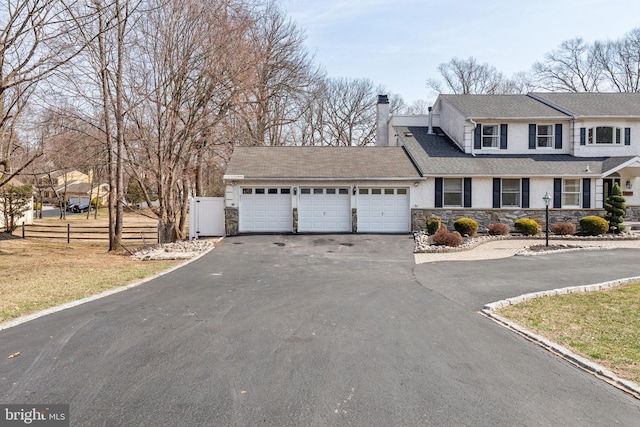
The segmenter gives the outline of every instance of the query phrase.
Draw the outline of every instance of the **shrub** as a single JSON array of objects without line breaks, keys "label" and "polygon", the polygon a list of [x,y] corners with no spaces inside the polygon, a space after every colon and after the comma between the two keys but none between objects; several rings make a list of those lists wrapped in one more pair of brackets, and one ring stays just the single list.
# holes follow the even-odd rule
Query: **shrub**
[{"label": "shrub", "polygon": [[510,228],[508,224],[502,223],[492,223],[487,226],[487,232],[491,235],[508,235],[510,232]]},{"label": "shrub", "polygon": [[554,224],[551,226],[551,230],[554,234],[561,235],[572,235],[576,233],[576,228],[575,224],[568,222],[561,222]]},{"label": "shrub", "polygon": [[478,228],[478,223],[474,220],[470,218],[458,218],[454,223],[454,229],[462,235],[474,236],[477,232]]},{"label": "shrub", "polygon": [[610,227],[615,233],[624,231],[625,227],[623,224],[626,210],[626,200],[623,196],[619,185],[615,183],[612,189],[611,194],[606,200],[604,204],[604,208],[607,212],[605,218],[610,225]]},{"label": "shrub", "polygon": [[456,247],[462,244],[463,239],[459,232],[455,231],[450,233],[446,228],[442,228],[433,235],[432,242],[436,245],[442,245]]},{"label": "shrub", "polygon": [[605,234],[609,228],[609,223],[604,218],[597,216],[586,216],[580,219],[580,228],[582,232],[588,235],[596,236],[601,234]]},{"label": "shrub", "polygon": [[522,218],[514,221],[514,226],[517,231],[525,235],[536,235],[539,231],[539,224],[535,220],[531,219]]},{"label": "shrub", "polygon": [[437,216],[433,215],[430,216],[426,218],[426,223],[427,233],[430,235],[434,235],[441,227],[441,218]]}]

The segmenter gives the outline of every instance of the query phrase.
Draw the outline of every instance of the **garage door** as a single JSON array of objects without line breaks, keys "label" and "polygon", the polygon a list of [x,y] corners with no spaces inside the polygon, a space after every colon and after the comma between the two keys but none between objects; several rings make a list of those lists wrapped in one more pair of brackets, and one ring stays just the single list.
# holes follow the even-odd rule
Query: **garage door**
[{"label": "garage door", "polygon": [[357,232],[410,232],[410,212],[408,192],[408,188],[358,188],[357,211]]},{"label": "garage door", "polygon": [[351,232],[351,216],[350,197],[348,188],[301,188],[300,193],[298,214],[299,218],[298,225],[298,231],[303,232]]},{"label": "garage door", "polygon": [[239,214],[239,232],[292,232],[292,219],[291,188],[242,188],[240,199]]}]

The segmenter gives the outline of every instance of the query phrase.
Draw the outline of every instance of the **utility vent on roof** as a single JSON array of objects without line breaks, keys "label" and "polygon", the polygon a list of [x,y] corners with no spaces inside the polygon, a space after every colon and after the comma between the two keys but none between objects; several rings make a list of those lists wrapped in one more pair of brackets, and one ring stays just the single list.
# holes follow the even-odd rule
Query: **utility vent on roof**
[{"label": "utility vent on roof", "polygon": [[406,137],[413,137],[413,134],[410,132],[405,132],[404,135]]}]

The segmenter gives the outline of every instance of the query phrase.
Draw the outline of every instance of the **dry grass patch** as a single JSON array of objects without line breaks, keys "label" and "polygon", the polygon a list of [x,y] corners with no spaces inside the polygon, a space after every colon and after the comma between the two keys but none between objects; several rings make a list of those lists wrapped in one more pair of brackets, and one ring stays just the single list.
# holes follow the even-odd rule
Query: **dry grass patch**
[{"label": "dry grass patch", "polygon": [[108,245],[104,243],[78,243],[66,244],[66,242],[31,239],[0,240],[0,309],[0,322],[67,302],[99,293],[157,273],[179,263],[181,261],[156,261],[150,262],[134,261],[127,255],[107,253]]},{"label": "dry grass patch", "polygon": [[599,292],[578,293],[534,299],[499,310],[500,315],[524,326],[535,332],[572,350],[576,353],[588,358],[616,373],[619,377],[640,383],[640,282]]}]

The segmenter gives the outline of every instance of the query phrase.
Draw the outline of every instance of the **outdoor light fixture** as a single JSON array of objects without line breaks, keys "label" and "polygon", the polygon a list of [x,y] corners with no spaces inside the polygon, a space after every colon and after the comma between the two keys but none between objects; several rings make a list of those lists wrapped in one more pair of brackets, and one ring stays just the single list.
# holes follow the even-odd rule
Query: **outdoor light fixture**
[{"label": "outdoor light fixture", "polygon": [[551,198],[547,191],[543,197],[543,199],[546,209],[546,223],[545,225],[546,243],[547,248],[549,245],[549,204],[551,200]]},{"label": "outdoor light fixture", "polygon": [[355,186],[353,186],[352,192],[354,196],[357,194],[357,187]]},{"label": "outdoor light fixture", "polygon": [[297,187],[294,187],[293,190],[293,194],[296,195],[297,195]]}]

